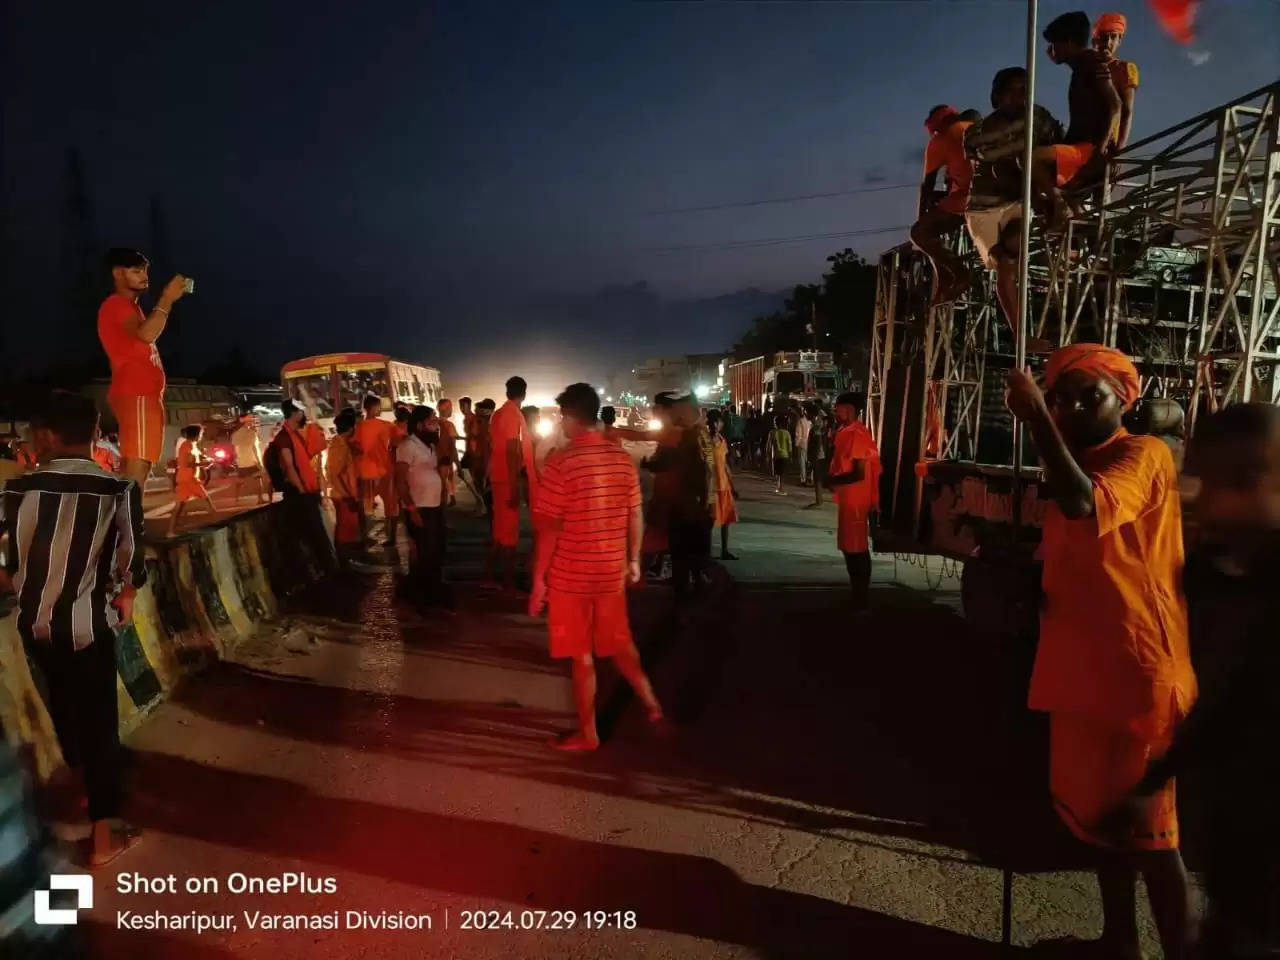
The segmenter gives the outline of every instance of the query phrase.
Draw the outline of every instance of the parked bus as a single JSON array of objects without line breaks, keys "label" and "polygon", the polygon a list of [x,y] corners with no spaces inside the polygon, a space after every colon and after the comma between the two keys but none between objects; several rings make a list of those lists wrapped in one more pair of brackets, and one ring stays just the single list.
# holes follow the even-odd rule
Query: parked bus
[{"label": "parked bus", "polygon": [[370,353],[342,353],[303,358],[286,363],[281,372],[282,394],[307,410],[307,416],[329,432],[337,411],[349,406],[360,412],[365,397],[372,393],[382,400],[382,418],[392,420],[394,403],[437,405],[443,394],[439,371],[435,368],[401,361],[382,354]]}]

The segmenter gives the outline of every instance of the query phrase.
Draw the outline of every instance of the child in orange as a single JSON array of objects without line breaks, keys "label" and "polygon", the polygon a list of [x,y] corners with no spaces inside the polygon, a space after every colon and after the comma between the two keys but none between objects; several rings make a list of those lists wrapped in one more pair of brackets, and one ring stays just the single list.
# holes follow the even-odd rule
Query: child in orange
[{"label": "child in orange", "polygon": [[187,503],[192,500],[203,499],[212,513],[216,515],[217,509],[199,477],[199,469],[208,465],[209,461],[202,455],[198,445],[202,432],[201,425],[189,425],[181,431],[182,440],[178,447],[176,467],[174,505],[167,536],[173,536],[176,532],[178,521]]}]

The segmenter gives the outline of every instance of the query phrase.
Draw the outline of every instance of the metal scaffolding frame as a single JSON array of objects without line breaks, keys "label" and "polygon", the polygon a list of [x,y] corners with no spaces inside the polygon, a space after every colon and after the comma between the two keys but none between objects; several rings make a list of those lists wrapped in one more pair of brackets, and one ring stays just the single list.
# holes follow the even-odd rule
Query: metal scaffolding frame
[{"label": "metal scaffolding frame", "polygon": [[[1184,403],[1192,424],[1197,413],[1248,400],[1280,401],[1280,84],[1276,82],[1131,145],[1111,160],[1104,183],[1073,199],[1078,208],[1063,233],[1045,236],[1037,219],[1031,235],[1028,324],[1032,336],[1059,344],[1096,339],[1127,352],[1140,367],[1145,395],[1171,397]],[[905,439],[910,429],[921,459],[977,463],[985,378],[993,370],[1013,363],[1013,341],[1000,314],[990,273],[979,263],[962,231],[948,242],[967,261],[973,281],[956,303],[929,308],[930,270],[924,256],[907,244],[889,250],[880,258],[871,350],[867,418],[881,446],[888,430]],[[900,366],[910,402],[885,404],[893,371]],[[996,465],[1013,466],[1013,445]],[[899,423],[886,423],[886,407],[895,409]],[[918,520],[921,482],[916,481],[916,512]]]}]

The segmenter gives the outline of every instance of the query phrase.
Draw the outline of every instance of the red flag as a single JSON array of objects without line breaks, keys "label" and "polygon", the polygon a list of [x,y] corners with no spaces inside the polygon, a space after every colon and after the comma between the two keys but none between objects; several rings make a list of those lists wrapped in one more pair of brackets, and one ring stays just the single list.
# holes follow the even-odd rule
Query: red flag
[{"label": "red flag", "polygon": [[1195,38],[1193,26],[1198,6],[1199,0],[1147,0],[1162,28],[1178,43],[1185,46],[1191,44]]}]

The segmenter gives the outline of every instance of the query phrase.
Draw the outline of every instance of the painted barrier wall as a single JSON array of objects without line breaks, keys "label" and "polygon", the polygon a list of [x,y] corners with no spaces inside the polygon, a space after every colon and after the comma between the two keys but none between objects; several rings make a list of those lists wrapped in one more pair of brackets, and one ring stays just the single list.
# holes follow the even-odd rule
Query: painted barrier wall
[{"label": "painted barrier wall", "polygon": [[[279,503],[249,511],[175,539],[146,544],[148,582],[136,597],[133,622],[116,635],[117,694],[122,732],[129,729],[185,677],[213,661],[224,658],[260,624],[277,616],[280,601],[295,587],[320,577],[332,569],[333,557],[326,544],[310,543],[290,526],[285,508]],[[44,779],[63,762],[41,692],[43,685],[30,670],[11,611],[0,623],[0,725],[10,742],[32,748],[39,776]]]}]

